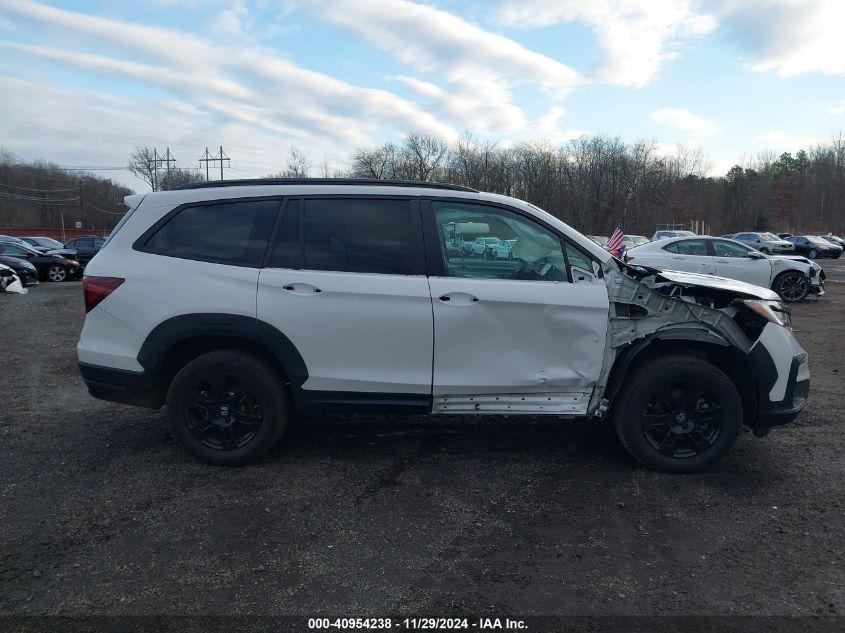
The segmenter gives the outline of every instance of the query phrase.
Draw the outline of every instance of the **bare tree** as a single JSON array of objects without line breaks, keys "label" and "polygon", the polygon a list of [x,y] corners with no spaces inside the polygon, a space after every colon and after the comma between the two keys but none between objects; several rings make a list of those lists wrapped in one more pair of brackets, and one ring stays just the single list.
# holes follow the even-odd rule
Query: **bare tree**
[{"label": "bare tree", "polygon": [[127,169],[133,174],[149,185],[153,191],[158,189],[158,183],[156,175],[155,149],[145,146],[136,148],[130,155]]}]

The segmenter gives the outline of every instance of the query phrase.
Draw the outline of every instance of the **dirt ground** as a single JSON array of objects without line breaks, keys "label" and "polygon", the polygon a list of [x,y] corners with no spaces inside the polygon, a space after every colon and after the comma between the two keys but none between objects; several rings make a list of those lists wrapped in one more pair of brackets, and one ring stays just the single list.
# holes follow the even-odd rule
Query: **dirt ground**
[{"label": "dirt ground", "polygon": [[827,263],[829,295],[794,308],[797,337],[811,355],[811,401],[796,423],[760,440],[744,430],[729,457],[708,473],[688,476],[658,474],[638,467],[598,423],[532,418],[321,417],[298,420],[284,441],[260,463],[236,469],[211,467],[192,460],[171,438],[163,412],[114,405],[90,399],[77,372],[74,347],[83,317],[80,283],[43,284],[26,296],[0,294],[0,615],[289,614],[312,615],[459,614],[672,614],[829,616],[845,612],[845,384],[841,367],[845,351],[845,263]]}]

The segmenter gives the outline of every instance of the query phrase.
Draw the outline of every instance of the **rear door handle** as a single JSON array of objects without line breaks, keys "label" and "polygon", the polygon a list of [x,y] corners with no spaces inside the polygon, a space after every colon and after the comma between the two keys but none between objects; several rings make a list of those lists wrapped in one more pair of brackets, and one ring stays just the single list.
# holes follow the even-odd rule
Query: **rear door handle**
[{"label": "rear door handle", "polygon": [[282,289],[297,295],[311,295],[322,292],[321,289],[310,284],[302,283],[290,283],[282,286]]}]

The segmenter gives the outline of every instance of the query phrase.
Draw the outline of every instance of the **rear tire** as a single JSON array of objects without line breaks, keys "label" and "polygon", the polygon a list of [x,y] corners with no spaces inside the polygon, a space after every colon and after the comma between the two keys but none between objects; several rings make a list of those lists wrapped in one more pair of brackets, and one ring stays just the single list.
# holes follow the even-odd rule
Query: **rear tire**
[{"label": "rear tire", "polygon": [[671,355],[653,359],[638,367],[635,374],[627,380],[613,407],[613,420],[620,441],[634,458],[646,467],[664,472],[689,473],[704,470],[723,458],[733,445],[743,420],[743,410],[739,394],[729,378],[715,366],[699,358],[685,355]]},{"label": "rear tire", "polygon": [[204,354],[187,363],[176,375],[171,383],[167,397],[167,410],[173,434],[191,454],[205,462],[221,465],[240,465],[254,460],[266,453],[276,444],[285,429],[288,417],[288,397],[282,378],[276,370],[264,361],[249,354],[235,350],[219,350]]},{"label": "rear tire", "polygon": [[816,250],[815,249],[811,249],[808,253],[808,257],[811,259],[815,259],[816,258],[818,254]]},{"label": "rear tire", "polygon": [[796,303],[804,300],[809,293],[810,287],[809,281],[803,273],[796,271],[787,271],[777,276],[772,284],[772,288],[786,303]]},{"label": "rear tire", "polygon": [[761,252],[767,255],[769,255],[771,254],[769,249],[767,248],[761,248],[760,251]]}]

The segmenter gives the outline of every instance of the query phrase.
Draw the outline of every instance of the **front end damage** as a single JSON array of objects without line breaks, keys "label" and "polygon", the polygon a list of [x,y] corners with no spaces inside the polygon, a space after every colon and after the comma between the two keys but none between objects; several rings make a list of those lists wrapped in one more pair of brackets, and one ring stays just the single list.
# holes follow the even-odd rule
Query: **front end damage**
[{"label": "front end damage", "polygon": [[631,266],[614,259],[607,267],[605,276],[610,302],[610,318],[602,375],[590,402],[589,412],[601,418],[610,408],[628,373],[647,358],[670,351],[677,351],[705,357],[725,372],[736,385],[742,399],[745,423],[758,435],[765,435],[770,427],[790,422],[805,405],[809,390],[809,369],[807,355],[792,335],[790,313],[771,290],[724,278]]}]

